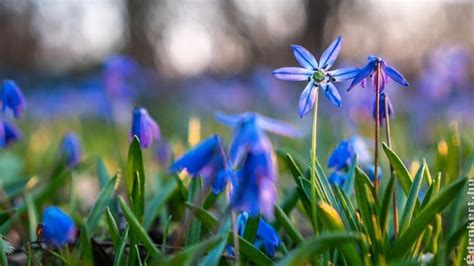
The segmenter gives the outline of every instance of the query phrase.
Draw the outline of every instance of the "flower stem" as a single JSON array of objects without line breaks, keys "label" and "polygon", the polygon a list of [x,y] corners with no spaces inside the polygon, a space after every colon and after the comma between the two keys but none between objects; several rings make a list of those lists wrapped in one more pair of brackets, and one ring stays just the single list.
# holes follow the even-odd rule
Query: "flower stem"
[{"label": "flower stem", "polygon": [[380,62],[377,62],[377,67],[375,81],[376,81],[375,88],[376,89],[375,94],[376,113],[375,122],[375,127],[374,160],[374,183],[375,195],[377,198],[377,194],[379,186],[378,173],[379,153],[379,149],[380,127],[380,79],[381,75]]},{"label": "flower stem", "polygon": [[[388,103],[389,101],[387,93],[384,96],[385,122],[386,135],[387,143],[388,147],[391,148],[391,130],[390,125],[389,108]],[[394,229],[394,233],[395,239],[398,235],[399,228],[398,219],[397,197],[396,195],[396,182],[395,185],[393,193],[393,209]],[[390,163],[390,177],[395,179],[394,171],[392,166]]]},{"label": "flower stem", "polygon": [[318,101],[319,87],[315,87],[316,91],[315,102],[313,107],[314,111],[312,130],[311,159],[311,172],[310,170],[311,176],[311,210],[312,224],[315,234],[318,234],[318,229],[316,211],[316,159],[317,137],[317,129],[318,107]]},{"label": "flower stem", "polygon": [[[238,237],[238,230],[236,222],[236,217],[234,212],[229,208],[230,217],[231,221],[231,226],[233,234],[234,249],[234,253],[236,258],[237,265],[240,265],[240,261],[239,254],[240,249]],[[226,195],[228,203],[229,207],[230,206],[231,200],[232,185],[229,181],[226,187]]]}]

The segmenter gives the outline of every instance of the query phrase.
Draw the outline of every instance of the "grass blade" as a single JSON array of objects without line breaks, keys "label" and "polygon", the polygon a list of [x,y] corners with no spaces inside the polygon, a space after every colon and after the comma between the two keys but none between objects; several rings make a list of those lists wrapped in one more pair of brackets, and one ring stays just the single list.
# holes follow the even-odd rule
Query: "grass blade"
[{"label": "grass blade", "polygon": [[420,167],[416,175],[408,196],[402,216],[400,226],[400,232],[403,233],[403,232],[410,223],[412,219],[416,204],[418,201],[418,197],[421,185],[423,178],[426,165],[423,163]]}]

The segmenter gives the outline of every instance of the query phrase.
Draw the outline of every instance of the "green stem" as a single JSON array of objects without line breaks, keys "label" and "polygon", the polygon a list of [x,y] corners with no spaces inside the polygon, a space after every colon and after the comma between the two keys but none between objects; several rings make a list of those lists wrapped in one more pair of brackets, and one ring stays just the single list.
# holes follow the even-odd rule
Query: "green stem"
[{"label": "green stem", "polygon": [[[386,134],[387,144],[390,149],[391,147],[391,134],[390,119],[389,114],[388,99],[388,95],[384,93],[384,100],[385,120],[385,124]],[[393,193],[393,209],[394,229],[394,233],[395,239],[398,235],[399,228],[398,219],[397,196],[396,193],[396,182],[395,185]],[[390,163],[390,174],[391,178],[396,178],[392,165]]]},{"label": "green stem", "polygon": [[315,87],[316,91],[315,102],[313,107],[314,111],[312,130],[312,134],[311,157],[311,172],[310,170],[311,176],[311,204],[312,212],[311,210],[312,220],[312,224],[315,234],[318,234],[318,229],[316,211],[316,159],[317,137],[317,129],[318,107],[318,101],[319,87]]},{"label": "green stem", "polygon": [[375,80],[376,82],[375,87],[376,85],[375,97],[376,103],[375,101],[376,106],[375,131],[374,163],[374,183],[375,195],[377,198],[378,187],[379,189],[378,171],[379,149],[380,126],[380,79],[381,75],[380,62],[377,62],[377,67]]}]

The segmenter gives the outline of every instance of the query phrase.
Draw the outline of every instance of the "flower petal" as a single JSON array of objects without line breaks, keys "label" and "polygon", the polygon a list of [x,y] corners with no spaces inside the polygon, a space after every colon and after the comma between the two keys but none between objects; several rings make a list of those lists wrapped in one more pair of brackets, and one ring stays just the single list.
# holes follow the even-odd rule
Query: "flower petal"
[{"label": "flower petal", "polygon": [[409,84],[401,73],[394,68],[385,63],[382,63],[382,65],[383,69],[390,78],[401,85],[406,86],[410,85]]},{"label": "flower petal", "polygon": [[293,51],[294,56],[301,66],[307,69],[313,70],[318,68],[318,64],[315,58],[308,50],[301,46],[297,45],[291,45],[291,47]]},{"label": "flower petal", "polygon": [[338,81],[343,81],[352,79],[358,74],[360,69],[355,67],[353,68],[346,68],[338,69],[331,71],[327,72],[333,79],[333,81],[340,82]]},{"label": "flower petal", "polygon": [[336,87],[331,83],[327,83],[325,84],[321,84],[321,90],[322,88],[327,99],[331,101],[334,105],[339,106],[341,106],[342,102],[341,96],[340,95]]},{"label": "flower petal", "polygon": [[308,78],[312,75],[314,71],[303,68],[297,67],[285,67],[274,70],[272,73],[275,77],[282,80],[295,81],[301,81],[308,80]]},{"label": "flower petal", "polygon": [[302,93],[299,100],[298,108],[298,112],[301,118],[310,112],[314,106],[317,89],[314,85],[314,81],[310,81],[305,88]]},{"label": "flower petal", "polygon": [[257,115],[257,125],[261,128],[265,130],[279,135],[291,137],[301,137],[303,136],[302,132],[292,126],[291,124],[287,123],[274,119],[266,117],[261,115]]},{"label": "flower petal", "polygon": [[234,115],[217,112],[215,113],[215,118],[218,122],[222,124],[230,127],[234,127],[238,125],[239,122],[242,117],[242,115]]},{"label": "flower petal", "polygon": [[319,68],[325,69],[326,70],[330,68],[335,62],[337,58],[342,45],[342,36],[338,36],[329,46],[323,53],[320,59],[319,66]]},{"label": "flower petal", "polygon": [[351,84],[347,90],[348,91],[352,90],[351,89],[362,81],[372,73],[375,67],[377,62],[373,60],[369,60],[369,61],[365,67],[359,70],[358,74],[355,76]]}]

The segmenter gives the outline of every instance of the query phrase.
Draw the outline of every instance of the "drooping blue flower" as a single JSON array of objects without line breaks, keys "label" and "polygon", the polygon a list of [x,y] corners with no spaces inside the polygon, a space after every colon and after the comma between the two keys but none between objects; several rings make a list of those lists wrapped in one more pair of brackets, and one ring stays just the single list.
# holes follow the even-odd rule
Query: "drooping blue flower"
[{"label": "drooping blue flower", "polygon": [[[273,257],[275,254],[275,249],[281,245],[281,240],[278,234],[275,229],[262,218],[260,217],[255,239],[254,246],[258,248],[262,248],[268,256]],[[238,228],[238,232],[240,236],[244,235],[246,225],[248,220],[249,214],[246,212],[242,212],[238,217],[237,222]]]},{"label": "drooping blue flower", "polygon": [[61,144],[60,153],[62,158],[68,167],[74,167],[78,165],[81,161],[82,159],[82,150],[81,146],[80,141],[77,135],[73,133],[69,133],[64,136]]},{"label": "drooping blue flower", "polygon": [[339,143],[330,156],[329,160],[328,161],[328,166],[329,168],[333,168],[336,170],[340,170],[348,168],[351,165],[355,155],[356,155],[352,145],[349,141],[344,140]]},{"label": "drooping blue flower", "polygon": [[5,80],[3,83],[3,88],[1,93],[2,107],[2,111],[4,112],[8,109],[12,110],[13,114],[17,118],[21,115],[26,106],[26,101],[21,90],[16,83],[12,80]]},{"label": "drooping blue flower", "polygon": [[195,146],[182,156],[175,161],[169,168],[171,172],[177,172],[185,169],[192,176],[202,176],[207,187],[211,186],[214,194],[218,194],[224,189],[227,182],[232,176],[232,171],[229,170],[226,163],[220,137],[217,135],[213,135]]},{"label": "drooping blue flower", "polygon": [[241,170],[241,174],[237,176],[237,183],[232,195],[231,206],[234,209],[248,212],[251,217],[255,217],[261,214],[263,214],[267,219],[272,220],[274,219],[274,205],[277,200],[276,177],[276,163],[272,152],[261,150],[249,150],[245,156]]},{"label": "drooping blue flower", "polygon": [[[390,99],[386,93],[387,92],[384,92],[380,94],[379,101],[379,121],[382,126],[387,116],[385,108],[385,101],[387,101],[388,107],[388,117],[392,117],[394,113],[393,108],[393,106],[390,100]],[[376,119],[376,107],[375,102],[374,100],[373,111],[373,118]]]},{"label": "drooping blue flower", "polygon": [[347,174],[343,173],[339,171],[333,171],[328,178],[329,183],[335,185],[339,186],[343,186],[347,178]]},{"label": "drooping blue flower", "polygon": [[364,87],[366,82],[365,79],[370,78],[374,89],[377,81],[377,74],[376,76],[378,66],[380,63],[380,81],[378,81],[380,85],[380,92],[384,92],[385,84],[389,82],[390,79],[394,81],[403,86],[408,86],[409,84],[401,73],[397,70],[391,66],[386,63],[385,61],[378,57],[373,56],[369,56],[367,65],[358,71],[357,75],[353,79],[351,84],[348,89],[348,91],[358,84],[362,82],[362,86]]},{"label": "drooping blue flower", "polygon": [[[375,169],[374,165],[372,164],[364,168],[364,171],[368,176],[372,182],[374,181]],[[380,180],[382,177],[382,170],[379,165],[378,168],[378,179]]]},{"label": "drooping blue flower", "polygon": [[309,113],[312,109],[315,103],[315,99],[318,88],[322,89],[326,98],[336,106],[340,106],[342,102],[340,94],[332,82],[336,82],[349,80],[355,77],[360,69],[356,68],[346,68],[329,71],[335,62],[342,46],[342,35],[335,39],[323,53],[318,63],[314,56],[307,50],[301,46],[297,45],[291,45],[293,53],[296,59],[302,67],[285,67],[277,69],[272,72],[275,77],[279,79],[293,81],[308,81],[308,82],[300,97],[298,108],[298,112],[301,118]]},{"label": "drooping blue flower", "polygon": [[154,140],[158,140],[160,137],[160,130],[158,125],[154,119],[150,116],[145,108],[138,108],[138,107],[133,110],[132,125],[131,130],[129,136],[129,141],[131,142],[134,136],[137,136],[140,142],[141,148],[146,148],[150,146]]},{"label": "drooping blue flower", "polygon": [[57,248],[62,247],[69,243],[73,243],[76,239],[76,228],[73,220],[58,207],[50,206],[43,209],[42,217],[43,215],[42,223],[39,227],[38,233],[41,240],[45,241],[48,246]]},{"label": "drooping blue flower", "polygon": [[264,131],[266,131],[283,136],[299,138],[302,137],[302,133],[291,125],[287,123],[270,118],[264,116],[254,112],[241,113],[243,114],[233,115],[218,113],[216,115],[217,121],[223,124],[234,128],[234,134],[229,151],[229,160],[234,168],[239,164],[248,149],[260,150],[272,151],[272,146]]},{"label": "drooping blue flower", "polygon": [[4,148],[18,141],[22,136],[20,129],[18,129],[14,124],[8,123],[10,122],[0,120],[0,147]]}]

